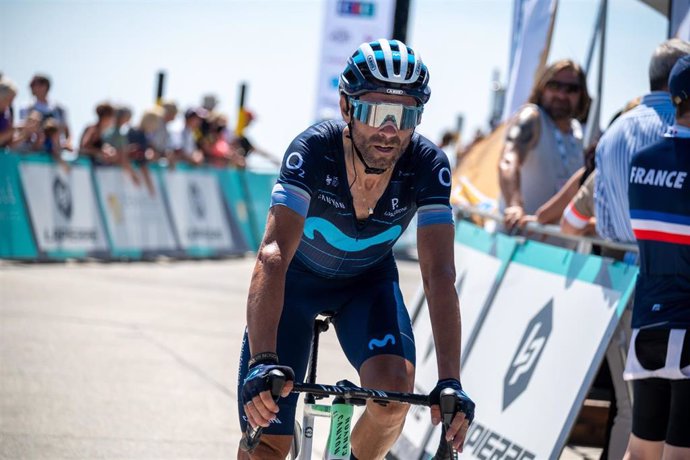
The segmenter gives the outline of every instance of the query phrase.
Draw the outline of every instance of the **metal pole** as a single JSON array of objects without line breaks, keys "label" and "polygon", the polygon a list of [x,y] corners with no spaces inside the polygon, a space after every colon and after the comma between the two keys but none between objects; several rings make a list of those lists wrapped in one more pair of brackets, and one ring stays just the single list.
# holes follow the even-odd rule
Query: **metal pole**
[{"label": "metal pole", "polygon": [[595,48],[597,39],[601,25],[602,16],[604,8],[604,0],[600,0],[599,6],[595,22],[594,29],[590,42],[586,59],[585,58],[583,70],[587,73],[591,70],[591,62],[593,58]]},{"label": "metal pole", "polygon": [[396,0],[396,5],[395,9],[393,31],[392,38],[406,43],[409,14],[410,0]]},{"label": "metal pole", "polygon": [[165,72],[163,71],[159,71],[157,77],[156,100],[155,99],[156,104],[161,105],[163,98],[164,94]]}]

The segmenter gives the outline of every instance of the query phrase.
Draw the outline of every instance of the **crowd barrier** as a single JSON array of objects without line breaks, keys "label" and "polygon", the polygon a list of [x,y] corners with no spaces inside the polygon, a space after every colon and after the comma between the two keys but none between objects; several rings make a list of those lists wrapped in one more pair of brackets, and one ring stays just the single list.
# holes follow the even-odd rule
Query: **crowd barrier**
[{"label": "crowd barrier", "polygon": [[[455,251],[457,278],[456,286],[462,313],[462,380],[464,388],[477,404],[476,418],[467,435],[463,456],[471,458],[552,459],[559,457],[599,368],[612,335],[631,296],[638,270],[636,266],[543,243],[486,231],[468,221],[459,221],[456,232]],[[438,445],[440,427],[430,429],[428,408],[415,407],[409,411],[403,433],[391,452],[400,459],[430,459]],[[437,382],[436,356],[426,302],[422,297],[411,306],[417,349],[416,393],[429,393]]]},{"label": "crowd barrier", "polygon": [[139,184],[135,184],[131,176],[119,167],[94,167],[87,160],[79,159],[70,163],[68,169],[58,165],[46,154],[20,154],[9,151],[0,151],[0,258],[30,260],[56,260],[93,258],[110,259],[143,259],[164,256],[188,258],[240,255],[258,248],[270,202],[270,192],[278,174],[180,165],[173,170],[150,164],[151,190],[146,185],[138,169]]}]

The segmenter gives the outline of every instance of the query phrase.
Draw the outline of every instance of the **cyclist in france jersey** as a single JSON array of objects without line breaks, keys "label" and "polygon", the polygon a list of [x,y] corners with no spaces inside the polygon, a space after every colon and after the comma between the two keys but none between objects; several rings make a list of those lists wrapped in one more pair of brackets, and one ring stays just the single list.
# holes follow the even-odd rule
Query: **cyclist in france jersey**
[{"label": "cyclist in france jersey", "polygon": [[[272,193],[272,204],[250,284],[247,312],[247,330],[243,346],[238,383],[240,422],[245,433],[248,425],[265,427],[259,447],[250,455],[240,450],[239,458],[285,458],[291,445],[297,396],[289,394],[294,378],[301,380],[305,375],[314,320],[318,313],[331,312],[339,341],[350,363],[358,370],[362,387],[411,393],[414,380],[415,348],[410,319],[402,299],[392,247],[416,213],[418,217],[417,248],[438,356],[439,381],[432,394],[432,423],[440,422],[438,400],[441,389],[453,389],[460,409],[448,430],[448,438],[461,449],[475,407],[460,385],[460,313],[456,291],[453,250],[454,228],[449,199],[451,175],[446,155],[431,142],[414,132],[430,94],[428,69],[414,51],[398,40],[380,40],[362,44],[350,58],[340,78],[340,107],[344,122],[328,121],[311,126],[290,144],[283,160],[280,175]],[[352,457],[363,459],[382,458],[400,434],[408,407],[392,403],[385,407],[370,402],[352,431]],[[265,378],[275,368],[287,374],[289,380],[278,403],[272,402]]]}]

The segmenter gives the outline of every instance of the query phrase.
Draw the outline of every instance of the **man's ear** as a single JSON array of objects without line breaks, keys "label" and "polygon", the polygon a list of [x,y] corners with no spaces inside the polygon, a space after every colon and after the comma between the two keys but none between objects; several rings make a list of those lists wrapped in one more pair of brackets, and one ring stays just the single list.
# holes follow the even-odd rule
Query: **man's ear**
[{"label": "man's ear", "polygon": [[350,123],[350,102],[347,95],[341,93],[339,103],[342,118],[346,123]]}]

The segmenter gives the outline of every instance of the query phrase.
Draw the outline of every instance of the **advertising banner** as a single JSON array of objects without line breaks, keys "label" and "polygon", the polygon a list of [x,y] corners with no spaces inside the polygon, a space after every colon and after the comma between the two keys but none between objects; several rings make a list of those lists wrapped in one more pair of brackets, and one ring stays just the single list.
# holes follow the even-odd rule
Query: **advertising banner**
[{"label": "advertising banner", "polygon": [[122,168],[100,167],[95,169],[94,175],[99,199],[111,245],[112,255],[119,256],[140,257],[145,252],[169,253],[178,249],[170,220],[165,207],[161,189],[154,180],[154,193],[150,192],[144,184],[136,185]]},{"label": "advertising banner", "polygon": [[[479,331],[472,350],[463,364],[462,375],[464,388],[477,404],[476,418],[467,435],[463,456],[470,458],[558,458],[590,387],[618,321],[632,291],[637,271],[636,267],[539,243],[528,241],[517,248]],[[437,432],[427,446],[428,454],[436,449]]]},{"label": "advertising banner", "polygon": [[108,249],[91,180],[91,167],[88,163],[80,161],[72,163],[68,171],[56,165],[47,157],[28,157],[20,162],[20,172],[22,184],[33,226],[34,234],[39,250],[45,253],[49,258],[84,257],[92,253],[104,252]]},{"label": "advertising banner", "polygon": [[196,256],[204,256],[218,254],[242,253],[245,249],[243,243],[243,239],[239,233],[231,229],[229,217],[223,205],[216,175],[212,171],[202,170],[177,170],[173,171],[161,171],[164,183],[172,219],[181,246],[188,254]]},{"label": "advertising banner", "polygon": [[[483,318],[482,313],[486,310],[515,248],[515,240],[504,235],[493,235],[474,225],[460,220],[456,229],[456,243],[454,249],[455,264],[457,276],[456,285],[460,306],[462,325],[461,349],[466,357],[471,342],[474,338]],[[427,302],[425,300],[418,311],[413,313],[413,329],[415,338],[417,362],[416,366],[415,393],[428,394],[435,386],[438,379],[436,355]],[[421,454],[431,430],[429,409],[425,407],[415,406],[410,409],[403,432],[392,452],[405,452],[404,458],[416,458]]]},{"label": "advertising banner", "polygon": [[320,68],[319,73],[315,116],[315,120],[334,119],[340,119],[339,99],[338,88],[339,77],[345,66],[347,60],[360,44],[382,38],[392,38],[396,0],[366,0],[362,1],[344,0],[326,0],[325,5],[325,14],[322,32]]},{"label": "advertising banner", "polygon": [[19,164],[19,156],[8,152],[0,152],[0,258],[11,258],[32,259],[37,257],[37,250],[32,235],[31,228],[21,187],[18,170]]}]

